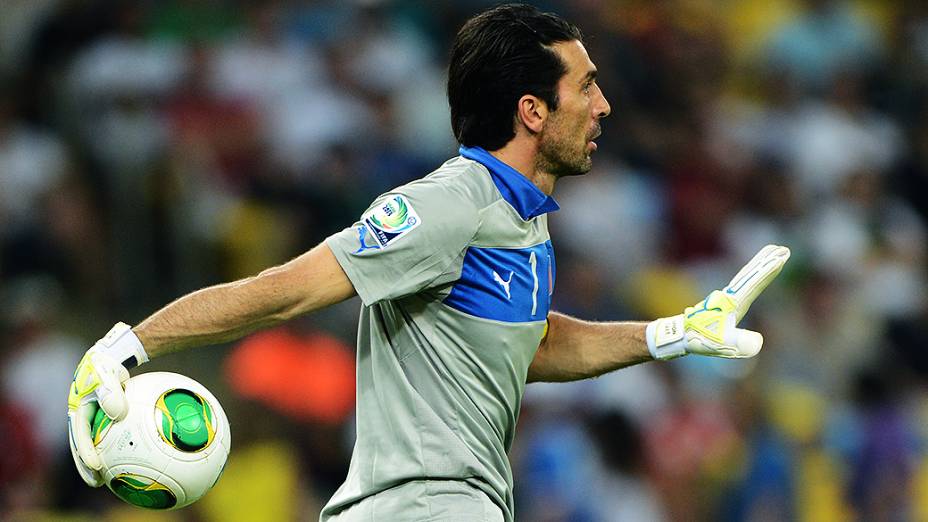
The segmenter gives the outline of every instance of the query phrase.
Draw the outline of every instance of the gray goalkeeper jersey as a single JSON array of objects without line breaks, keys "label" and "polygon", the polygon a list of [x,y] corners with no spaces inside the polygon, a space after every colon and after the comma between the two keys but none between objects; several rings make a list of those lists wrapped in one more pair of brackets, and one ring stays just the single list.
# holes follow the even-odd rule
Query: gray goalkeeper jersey
[{"label": "gray goalkeeper jersey", "polygon": [[326,240],[363,302],[359,325],[357,367],[357,437],[347,478],[322,512],[323,520],[370,496],[411,481],[432,480],[462,481],[485,492],[502,510],[507,521],[513,519],[512,473],[508,458],[529,367],[545,329],[555,277],[554,255],[548,233],[546,213],[558,209],[557,203],[519,173],[480,148],[462,147],[459,155],[425,177],[380,196],[357,223]]}]

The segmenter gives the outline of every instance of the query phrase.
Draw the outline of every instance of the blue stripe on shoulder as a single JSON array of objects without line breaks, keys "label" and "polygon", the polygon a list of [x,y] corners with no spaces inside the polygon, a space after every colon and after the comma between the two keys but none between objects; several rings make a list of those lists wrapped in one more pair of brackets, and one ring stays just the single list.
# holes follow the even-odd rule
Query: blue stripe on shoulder
[{"label": "blue stripe on shoulder", "polygon": [[555,265],[553,248],[550,240],[527,248],[490,248],[470,247],[465,254],[461,275],[444,301],[446,305],[473,316],[507,322],[530,322],[544,320],[549,312],[555,277]]}]

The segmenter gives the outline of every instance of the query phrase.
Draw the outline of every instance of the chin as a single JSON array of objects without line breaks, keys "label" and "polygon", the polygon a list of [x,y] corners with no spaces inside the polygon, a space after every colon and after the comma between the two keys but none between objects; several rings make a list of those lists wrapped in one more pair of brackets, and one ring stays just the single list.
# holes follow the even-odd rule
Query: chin
[{"label": "chin", "polygon": [[565,165],[563,169],[559,169],[558,176],[561,177],[582,176],[588,174],[592,169],[592,161],[589,159],[581,164],[569,165]]},{"label": "chin", "polygon": [[573,175],[584,175],[589,173],[592,169],[592,158],[590,154],[585,154],[583,159],[575,166],[576,173]]},{"label": "chin", "polygon": [[577,176],[582,176],[590,173],[592,169],[592,163],[590,163],[586,165],[575,174]]},{"label": "chin", "polygon": [[564,147],[559,150],[552,150],[547,154],[542,154],[542,160],[539,164],[541,169],[554,175],[559,178],[563,177],[580,176],[587,174],[592,169],[592,160],[590,151],[584,150],[575,151],[574,153],[564,154]]}]

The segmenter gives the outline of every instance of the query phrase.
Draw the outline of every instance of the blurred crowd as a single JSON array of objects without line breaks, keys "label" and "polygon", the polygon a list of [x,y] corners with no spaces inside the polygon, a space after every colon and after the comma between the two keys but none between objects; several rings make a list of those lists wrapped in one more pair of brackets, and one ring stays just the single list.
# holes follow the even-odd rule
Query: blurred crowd
[{"label": "blurred crowd", "polygon": [[[554,195],[563,208],[550,219],[559,264],[555,309],[598,321],[644,319],[676,314],[722,284],[765,243],[789,245],[793,259],[744,320],[765,335],[765,350],[755,359],[740,362],[692,357],[629,368],[588,382],[529,385],[512,453],[520,521],[799,520],[928,521],[928,3],[887,0],[550,0],[533,2],[580,25],[611,108],[589,176],[561,181]],[[353,352],[357,299],[229,346],[203,348],[157,360],[145,369],[179,371],[200,380],[221,399],[233,426],[233,450],[221,483],[203,501],[184,511],[157,515],[124,506],[112,495],[85,487],[74,470],[66,440],[65,400],[74,367],[84,350],[115,321],[137,322],[166,302],[198,287],[246,276],[300,253],[354,221],[376,195],[428,172],[456,152],[444,92],[448,45],[462,21],[493,2],[482,0],[1,0],[0,7],[0,424],[6,440],[0,455],[0,519],[36,520],[311,520],[345,475],[353,437]]]}]

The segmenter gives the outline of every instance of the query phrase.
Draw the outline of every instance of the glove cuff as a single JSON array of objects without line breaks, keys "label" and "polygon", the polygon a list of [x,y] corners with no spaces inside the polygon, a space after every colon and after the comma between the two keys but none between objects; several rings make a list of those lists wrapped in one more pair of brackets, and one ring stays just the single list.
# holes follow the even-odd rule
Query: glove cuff
[{"label": "glove cuff", "polygon": [[120,362],[127,369],[131,369],[149,361],[149,357],[144,348],[141,342],[132,330],[130,326],[119,321],[103,338],[98,341],[97,347]]},{"label": "glove cuff", "polygon": [[657,360],[670,360],[686,354],[686,344],[684,332],[684,318],[682,314],[671,317],[658,319],[649,323],[646,329],[646,339],[651,356]]}]

